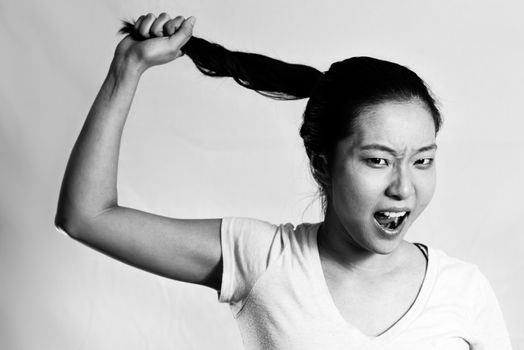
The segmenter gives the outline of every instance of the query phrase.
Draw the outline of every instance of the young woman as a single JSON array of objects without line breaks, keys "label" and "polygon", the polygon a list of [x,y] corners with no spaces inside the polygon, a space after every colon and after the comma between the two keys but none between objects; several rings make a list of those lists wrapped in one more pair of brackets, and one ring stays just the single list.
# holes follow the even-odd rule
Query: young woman
[{"label": "young woman", "polygon": [[[431,200],[435,187],[435,137],[441,125],[440,114],[424,82],[413,72],[401,65],[368,57],[355,57],[332,64],[329,70],[323,73],[310,67],[285,63],[260,55],[229,51],[220,46],[192,36],[195,18],[171,17],[164,13],[156,17],[149,13],[121,30],[128,35],[118,45],[108,74],[96,98],[71,154],[61,188],[55,225],[79,241],[133,266],[180,281],[199,284],[215,289],[220,302],[229,303],[247,349],[476,349],[509,350],[511,346],[502,315],[492,288],[476,266],[448,256],[440,250],[402,239],[410,226]],[[269,96],[282,99],[309,98],[300,130],[313,174],[322,196],[325,219],[321,223],[286,224],[276,225],[256,219],[234,217],[192,220],[168,218],[120,206],[117,199],[117,167],[121,135],[139,79],[148,68],[172,61],[186,53],[207,76],[232,76],[239,84]]]}]

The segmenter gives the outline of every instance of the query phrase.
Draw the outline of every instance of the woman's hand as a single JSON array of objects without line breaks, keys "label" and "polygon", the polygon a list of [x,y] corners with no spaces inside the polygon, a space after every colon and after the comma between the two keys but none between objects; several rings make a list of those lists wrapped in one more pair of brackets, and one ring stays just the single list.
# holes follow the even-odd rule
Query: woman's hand
[{"label": "woman's hand", "polygon": [[122,58],[136,66],[137,70],[141,73],[152,66],[167,63],[183,55],[181,48],[191,37],[195,19],[193,16],[186,19],[179,15],[172,20],[167,13],[162,13],[157,17],[150,13],[137,19],[134,25],[134,33],[125,37],[118,45],[115,51],[115,57]]}]

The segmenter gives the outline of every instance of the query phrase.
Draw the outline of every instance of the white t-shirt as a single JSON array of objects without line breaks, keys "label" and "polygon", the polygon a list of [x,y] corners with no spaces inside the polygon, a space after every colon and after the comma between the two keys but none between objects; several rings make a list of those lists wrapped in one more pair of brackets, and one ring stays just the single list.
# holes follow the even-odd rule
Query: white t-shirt
[{"label": "white t-shirt", "polygon": [[323,273],[317,243],[317,231],[320,223],[304,223],[294,227],[291,223],[276,225],[256,219],[235,217],[226,217],[222,219],[221,236],[223,263],[222,286],[217,298],[221,302],[228,303],[239,327],[245,349],[313,350],[349,350],[353,349],[418,350],[440,349],[451,350],[511,350],[508,333],[495,295],[488,281],[475,265],[448,256],[442,251],[428,247],[428,263],[425,278],[415,302],[403,317],[379,337],[369,337],[347,322],[337,309],[329,291]]}]

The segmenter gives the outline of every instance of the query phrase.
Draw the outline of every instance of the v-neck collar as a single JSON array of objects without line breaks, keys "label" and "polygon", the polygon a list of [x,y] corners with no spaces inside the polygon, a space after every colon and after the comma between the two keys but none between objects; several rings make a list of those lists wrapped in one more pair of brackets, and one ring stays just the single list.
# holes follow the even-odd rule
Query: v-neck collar
[{"label": "v-neck collar", "polygon": [[348,328],[351,332],[359,335],[364,341],[371,342],[380,342],[391,339],[408,327],[411,322],[422,312],[433,288],[437,273],[438,267],[438,258],[431,248],[427,247],[428,255],[426,271],[423,281],[415,300],[411,306],[400,319],[384,332],[377,336],[369,336],[365,334],[359,329],[345,320],[335,303],[327,285],[320,257],[318,245],[318,230],[321,223],[316,223],[311,229],[309,237],[312,250],[312,257],[311,261],[313,266],[314,275],[318,281],[318,287],[321,294],[326,296],[325,301],[325,305],[331,310],[327,310],[338,320],[336,321]]}]

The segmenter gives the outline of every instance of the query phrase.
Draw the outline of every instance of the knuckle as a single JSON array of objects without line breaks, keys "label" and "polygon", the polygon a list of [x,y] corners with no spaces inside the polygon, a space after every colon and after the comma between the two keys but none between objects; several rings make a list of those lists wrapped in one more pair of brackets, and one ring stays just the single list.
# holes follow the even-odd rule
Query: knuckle
[{"label": "knuckle", "polygon": [[153,35],[162,35],[162,28],[161,24],[158,20],[151,26],[150,31],[150,33]]},{"label": "knuckle", "polygon": [[144,16],[140,16],[135,22],[134,24],[136,28],[137,27],[141,24],[144,19]]},{"label": "knuckle", "polygon": [[139,30],[137,31],[144,37],[148,37],[149,35],[149,28],[148,28],[144,26],[140,26]]},{"label": "knuckle", "polygon": [[172,29],[174,25],[174,24],[171,20],[169,21],[168,21],[163,25],[163,29],[166,31],[168,31]]},{"label": "knuckle", "polygon": [[163,12],[159,14],[158,18],[164,18],[162,19],[166,18],[169,18],[169,15],[165,12]]}]

